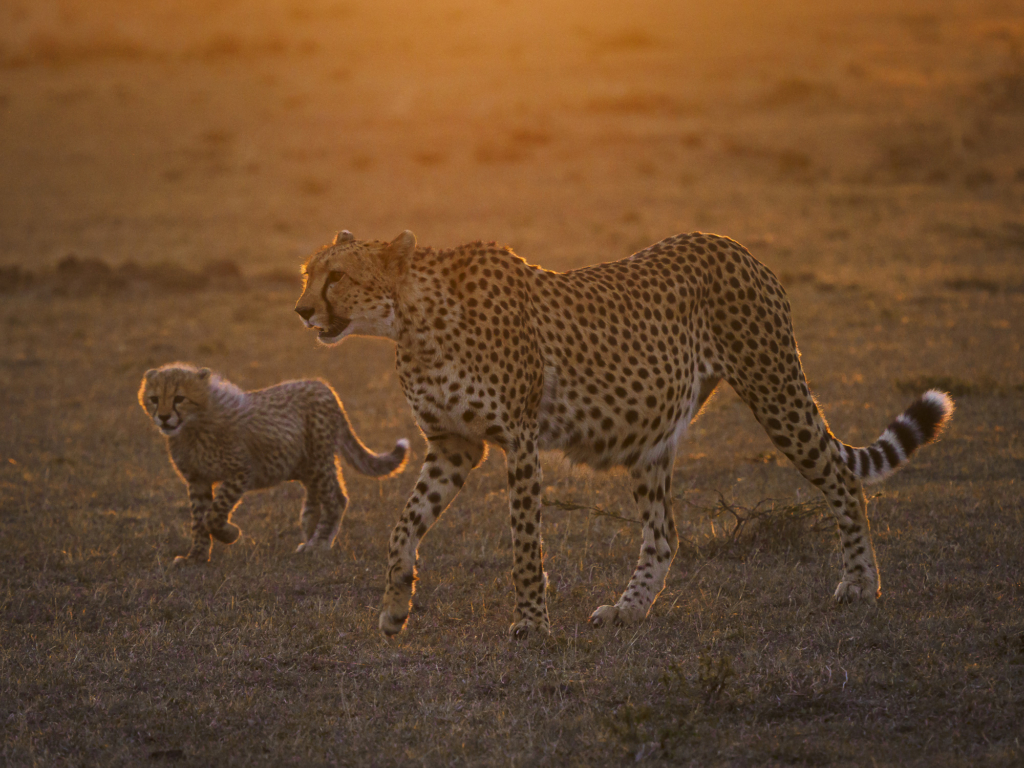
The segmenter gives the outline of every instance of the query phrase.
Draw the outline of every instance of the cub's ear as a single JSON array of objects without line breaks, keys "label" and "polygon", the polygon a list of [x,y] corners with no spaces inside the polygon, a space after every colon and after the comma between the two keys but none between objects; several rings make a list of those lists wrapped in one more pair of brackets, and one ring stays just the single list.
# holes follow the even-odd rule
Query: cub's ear
[{"label": "cub's ear", "polygon": [[334,246],[348,242],[354,241],[354,236],[349,230],[342,230],[336,234],[332,244]]},{"label": "cub's ear", "polygon": [[211,374],[211,370],[207,368],[202,368],[197,371],[197,376],[200,381],[205,381],[209,378]]},{"label": "cub's ear", "polygon": [[150,380],[156,375],[157,371],[156,369],[150,369],[145,372],[144,377],[145,380],[148,381]]},{"label": "cub's ear", "polygon": [[384,254],[384,261],[385,267],[395,272],[400,276],[406,272],[411,262],[417,243],[415,235],[410,230],[405,230],[389,244]]}]

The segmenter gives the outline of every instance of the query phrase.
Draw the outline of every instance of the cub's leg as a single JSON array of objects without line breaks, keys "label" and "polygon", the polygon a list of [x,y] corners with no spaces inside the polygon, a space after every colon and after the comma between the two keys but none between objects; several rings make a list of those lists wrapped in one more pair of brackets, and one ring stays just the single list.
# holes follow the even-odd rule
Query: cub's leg
[{"label": "cub's leg", "polygon": [[213,501],[212,485],[188,483],[188,488],[191,507],[191,545],[187,555],[174,557],[173,565],[178,566],[191,562],[208,562],[212,544],[210,534],[205,521]]},{"label": "cub's leg", "polygon": [[231,544],[236,541],[241,533],[240,529],[229,521],[231,513],[249,486],[248,479],[243,475],[238,475],[221,483],[218,487],[214,498],[212,507],[207,516],[207,526],[211,535],[216,539],[226,544]]},{"label": "cub's leg", "polygon": [[468,473],[480,463],[485,454],[484,443],[456,436],[428,437],[428,451],[415,488],[389,540],[389,561],[379,627],[385,635],[392,636],[401,631],[408,617],[416,574],[415,567],[418,543],[459,492]]},{"label": "cub's leg", "polygon": [[[347,506],[348,501],[335,469],[332,458],[328,471],[321,475],[310,479],[307,494],[307,500],[303,510],[302,526],[307,540],[297,548],[296,552],[310,553],[316,551],[325,552],[329,551],[338,532]],[[314,520],[311,516],[307,517],[307,509],[312,504],[318,511],[318,517]]]},{"label": "cub's leg", "polygon": [[300,516],[300,527],[302,532],[303,542],[296,551],[301,552],[305,544],[313,535],[320,517],[320,505],[314,498],[313,492],[307,484],[303,483],[306,492]]},{"label": "cub's leg", "polygon": [[662,458],[647,466],[633,468],[630,472],[635,503],[643,523],[643,541],[639,559],[628,586],[616,604],[599,606],[589,618],[594,627],[606,624],[633,624],[643,620],[647,615],[653,603],[664,587],[666,578],[678,547],[678,537],[671,508],[671,480],[674,450],[669,449]]},{"label": "cub's leg", "polygon": [[532,429],[524,430],[506,451],[511,528],[513,547],[513,579],[516,596],[516,606],[510,632],[513,636],[524,636],[535,630],[550,635],[550,625],[546,602],[547,577],[544,573],[541,528],[541,469],[538,453],[538,434],[535,424]]}]

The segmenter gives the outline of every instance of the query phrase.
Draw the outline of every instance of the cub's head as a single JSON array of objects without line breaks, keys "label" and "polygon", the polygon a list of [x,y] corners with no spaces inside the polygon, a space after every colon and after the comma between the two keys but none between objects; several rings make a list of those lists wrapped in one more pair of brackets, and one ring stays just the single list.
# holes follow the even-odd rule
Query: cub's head
[{"label": "cub's head", "polygon": [[304,289],[295,309],[307,327],[319,329],[318,337],[324,344],[335,344],[351,334],[394,338],[395,291],[410,266],[417,240],[411,231],[405,231],[389,243],[377,241],[359,241],[347,230],[338,234],[332,243],[313,254],[303,266]]},{"label": "cub's head", "polygon": [[211,372],[205,368],[198,369],[188,364],[172,363],[146,372],[139,391],[139,402],[163,434],[169,437],[177,434],[186,423],[201,416],[209,404]]}]

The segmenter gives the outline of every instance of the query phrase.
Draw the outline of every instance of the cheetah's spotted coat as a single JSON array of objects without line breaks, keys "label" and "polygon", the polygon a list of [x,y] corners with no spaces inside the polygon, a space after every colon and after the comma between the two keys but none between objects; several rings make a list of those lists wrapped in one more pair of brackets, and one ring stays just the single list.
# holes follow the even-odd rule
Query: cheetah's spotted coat
[{"label": "cheetah's spotted coat", "polygon": [[340,455],[365,475],[382,476],[398,472],[404,465],[409,441],[402,439],[388,455],[370,453],[354,434],[338,397],[330,386],[319,380],[288,381],[266,389],[245,392],[206,369],[178,363],[146,371],[139,393],[140,403],[166,438],[171,460],[182,479],[187,483],[191,505],[191,548],[186,555],[175,558],[175,563],[208,561],[212,537],[229,545],[242,533],[230,520],[231,513],[245,491],[270,487],[291,480],[299,480],[307,490],[300,519],[304,540],[297,551],[310,552],[330,549],[348,504],[341,473],[334,456]]},{"label": "cheetah's spotted coat", "polygon": [[389,636],[402,630],[409,612],[418,543],[483,458],[487,442],[503,448],[507,460],[516,596],[513,632],[549,631],[541,537],[541,478],[538,449],[561,449],[571,460],[599,467],[626,466],[644,528],[640,557],[627,588],[615,604],[598,607],[590,619],[595,625],[643,620],[661,590],[678,545],[670,507],[672,466],[677,443],[719,381],[726,380],[749,406],[774,443],[825,496],[839,526],[844,568],[835,598],[874,600],[880,589],[861,482],[883,479],[939,432],[953,411],[949,396],[932,390],[913,403],[870,448],[848,447],[832,434],[807,388],[793,333],[788,300],[777,278],[740,245],[724,237],[697,233],[672,237],[621,260],[558,274],[530,265],[507,249],[478,243],[440,251],[418,248],[410,231],[390,243],[358,241],[346,231],[306,261],[304,290],[295,310],[329,345],[354,334],[388,337],[397,343],[397,368],[403,389],[428,440],[428,452],[417,484],[392,535],[380,627]]}]

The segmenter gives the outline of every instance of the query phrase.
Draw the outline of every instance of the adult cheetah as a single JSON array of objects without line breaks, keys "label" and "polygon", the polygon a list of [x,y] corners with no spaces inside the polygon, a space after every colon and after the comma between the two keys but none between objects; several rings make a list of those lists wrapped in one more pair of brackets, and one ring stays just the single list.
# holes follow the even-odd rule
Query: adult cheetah
[{"label": "adult cheetah", "polygon": [[676,445],[719,381],[727,381],[748,405],[774,443],[825,496],[839,526],[844,568],[834,598],[874,600],[881,589],[861,484],[886,478],[918,447],[936,438],[954,408],[948,395],[932,390],[919,397],[869,448],[849,447],[832,434],[808,389],[792,329],[790,306],[778,278],[736,241],[695,232],[668,238],[625,259],[557,274],[528,264],[509,249],[476,242],[445,251],[419,247],[408,230],[391,242],[359,241],[346,231],[306,260],[304,290],[295,308],[308,328],[318,328],[320,341],[332,345],[351,335],[383,336],[397,343],[397,368],[403,390],[428,441],[428,451],[417,484],[391,537],[380,628],[388,636],[402,630],[410,611],[418,543],[484,457],[487,442],[501,447],[506,455],[513,545],[516,604],[511,633],[549,632],[541,538],[541,472],[538,449],[561,449],[570,460],[601,468],[626,466],[644,528],[639,562],[617,603],[598,607],[590,617],[593,625],[642,621],[661,590],[678,546],[671,510],[671,477]]}]

